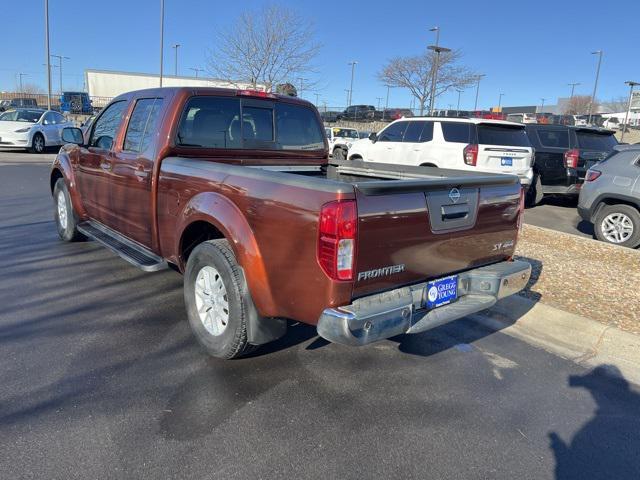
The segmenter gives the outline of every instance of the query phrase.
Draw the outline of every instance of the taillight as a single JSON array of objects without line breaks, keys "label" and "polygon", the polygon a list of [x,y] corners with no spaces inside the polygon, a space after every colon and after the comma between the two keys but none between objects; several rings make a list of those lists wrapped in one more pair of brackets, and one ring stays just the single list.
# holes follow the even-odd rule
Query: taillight
[{"label": "taillight", "polygon": [[250,90],[246,89],[244,90],[239,90],[235,93],[240,96],[247,96],[263,98],[277,98],[275,94],[268,92],[256,90]]},{"label": "taillight", "polygon": [[525,207],[525,189],[521,187],[520,192],[520,194],[518,212],[517,226],[518,232],[522,232],[521,231],[523,227],[523,223]]},{"label": "taillight", "polygon": [[597,170],[590,169],[586,172],[585,179],[586,182],[590,182],[595,180],[601,176],[602,172],[601,172]]},{"label": "taillight", "polygon": [[469,144],[464,148],[463,152],[463,156],[465,164],[472,166],[476,166],[477,162],[478,154],[478,144]]},{"label": "taillight", "polygon": [[355,246],[357,234],[357,215],[356,202],[352,200],[330,202],[324,205],[321,210],[319,221],[318,246],[317,255],[319,264],[327,275],[334,280],[353,280],[355,264]]},{"label": "taillight", "polygon": [[566,168],[578,168],[579,153],[579,149],[572,149],[565,151],[564,156],[564,164]]}]

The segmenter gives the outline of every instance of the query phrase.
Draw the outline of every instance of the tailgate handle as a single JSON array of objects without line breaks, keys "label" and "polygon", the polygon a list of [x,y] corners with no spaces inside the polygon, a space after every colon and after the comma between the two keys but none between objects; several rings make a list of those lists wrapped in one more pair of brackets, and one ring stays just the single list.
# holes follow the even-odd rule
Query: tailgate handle
[{"label": "tailgate handle", "polygon": [[467,218],[469,214],[470,209],[468,204],[462,204],[458,205],[445,205],[441,206],[442,221],[446,221],[458,219]]}]

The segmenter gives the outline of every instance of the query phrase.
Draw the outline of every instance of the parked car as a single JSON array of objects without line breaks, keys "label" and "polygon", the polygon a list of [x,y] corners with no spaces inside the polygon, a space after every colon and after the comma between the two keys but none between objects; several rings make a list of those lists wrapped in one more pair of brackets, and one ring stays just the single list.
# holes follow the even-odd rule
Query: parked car
[{"label": "parked car", "polygon": [[509,121],[521,123],[538,123],[537,115],[534,113],[511,113],[506,115],[506,120]]},{"label": "parked car", "polygon": [[543,196],[549,194],[578,195],[587,170],[592,166],[606,157],[618,143],[612,130],[589,127],[577,127],[561,125],[550,125],[530,124],[525,126],[529,139],[535,150],[534,179],[531,187],[527,193],[527,206],[534,206],[542,200]]},{"label": "parked car", "polygon": [[325,132],[329,146],[329,155],[337,160],[344,160],[347,158],[348,152],[354,142],[360,139],[360,137],[357,130],[352,128],[332,127],[325,127]]},{"label": "parked car", "polygon": [[191,330],[207,352],[216,357],[233,358],[285,334],[288,319],[316,326],[318,334],[331,342],[362,345],[401,334],[421,332],[492,306],[500,298],[514,294],[526,286],[532,267],[526,262],[512,260],[523,215],[523,196],[516,176],[441,170],[437,174],[414,167],[410,181],[397,179],[412,168],[327,160],[327,141],[315,106],[301,99],[259,91],[177,87],[142,90],[117,96],[99,115],[85,136],[79,128],[66,128],[63,135],[67,142],[53,162],[50,179],[56,229],[62,240],[73,241],[86,235],[146,271],[173,267],[184,274],[184,300]]},{"label": "parked car", "polygon": [[393,122],[377,134],[372,134],[369,139],[356,142],[349,151],[349,159],[384,163],[434,167],[481,172],[506,173],[518,175],[523,185],[528,186],[533,176],[532,167],[533,152],[524,129],[524,125],[511,122],[493,120],[431,117],[414,117]]},{"label": "parked car", "polygon": [[0,148],[23,148],[35,153],[43,153],[47,147],[63,145],[61,133],[64,127],[72,126],[74,124],[68,121],[58,112],[50,110],[36,109],[26,109],[9,110],[0,114]]},{"label": "parked car", "polygon": [[320,116],[323,122],[327,122],[334,123],[334,122],[338,121],[341,112],[333,111],[320,111]]},{"label": "parked car", "polygon": [[338,120],[365,121],[373,121],[376,116],[376,110],[374,106],[368,105],[353,105],[346,108],[342,113],[338,115]]},{"label": "parked car", "polygon": [[583,219],[593,224],[596,238],[605,242],[633,248],[640,246],[640,146],[620,146],[607,158],[589,169],[586,174],[585,182],[580,192],[578,207],[578,212]]},{"label": "parked car", "polygon": [[92,103],[87,92],[63,92],[60,98],[60,111],[75,114],[89,114],[93,113]]},{"label": "parked car", "polygon": [[407,108],[389,108],[382,111],[376,111],[376,119],[387,121],[397,120],[401,118],[409,118],[414,116],[412,110]]},{"label": "parked car", "polygon": [[38,108],[37,101],[35,98],[16,98],[8,100],[2,100],[0,103],[0,111],[5,111],[10,109],[23,108]]}]

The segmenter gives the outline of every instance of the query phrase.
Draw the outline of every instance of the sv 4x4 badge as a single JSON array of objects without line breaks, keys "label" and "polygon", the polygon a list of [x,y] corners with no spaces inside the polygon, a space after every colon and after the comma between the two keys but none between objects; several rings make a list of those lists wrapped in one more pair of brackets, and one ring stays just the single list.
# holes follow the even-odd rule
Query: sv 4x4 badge
[{"label": "sv 4x4 badge", "polygon": [[503,242],[497,243],[493,245],[493,250],[491,251],[500,251],[510,249],[514,247],[514,241],[512,240],[511,240]]}]

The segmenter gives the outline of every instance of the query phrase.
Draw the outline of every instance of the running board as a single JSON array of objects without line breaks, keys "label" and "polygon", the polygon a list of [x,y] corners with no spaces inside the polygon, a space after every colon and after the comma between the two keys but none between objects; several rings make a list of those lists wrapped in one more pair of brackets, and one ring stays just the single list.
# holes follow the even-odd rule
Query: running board
[{"label": "running board", "polygon": [[168,264],[165,260],[146,248],[128,239],[122,235],[107,227],[95,221],[88,221],[78,224],[77,228],[81,233],[104,246],[128,262],[144,271],[151,272],[161,270],[168,268]]}]

